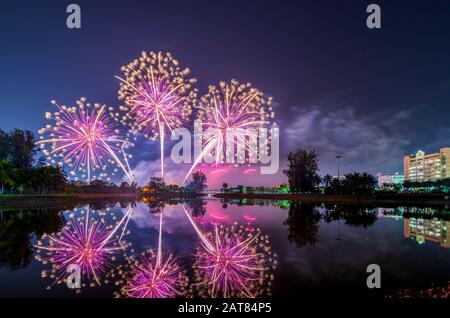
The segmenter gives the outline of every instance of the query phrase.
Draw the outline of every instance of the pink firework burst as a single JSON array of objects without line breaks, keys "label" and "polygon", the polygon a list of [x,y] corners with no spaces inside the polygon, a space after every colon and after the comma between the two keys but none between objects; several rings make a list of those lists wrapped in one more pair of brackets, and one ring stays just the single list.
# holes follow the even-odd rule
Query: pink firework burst
[{"label": "pink firework burst", "polygon": [[121,281],[124,285],[121,289],[121,296],[133,298],[173,298],[185,295],[187,291],[188,281],[187,275],[181,266],[179,260],[171,254],[164,256],[164,260],[158,265],[156,253],[151,250],[141,254],[141,256],[137,259],[130,257],[129,260],[130,271],[123,272],[123,281]]},{"label": "pink firework burst", "polygon": [[154,140],[159,137],[161,157],[161,174],[164,178],[164,141],[167,130],[171,132],[188,121],[197,97],[197,91],[192,87],[196,80],[192,78],[188,79],[189,69],[181,69],[178,62],[170,53],[164,54],[160,52],[156,53],[152,52],[148,53],[142,52],[141,56],[127,65],[121,68],[124,78],[117,77],[120,81],[120,88],[117,97],[126,104],[120,108],[127,113],[123,119],[124,123],[128,123],[135,133],[143,132],[145,137]]},{"label": "pink firework burst", "polygon": [[43,241],[38,241],[36,246],[38,253],[44,251],[45,255],[38,255],[37,259],[45,264],[50,263],[52,266],[49,272],[44,270],[41,275],[44,277],[49,276],[54,279],[54,284],[59,284],[65,281],[69,274],[67,270],[70,266],[77,265],[80,269],[84,287],[88,281],[90,286],[101,285],[101,279],[112,266],[118,252],[125,249],[127,245],[121,241],[121,236],[115,235],[118,229],[131,214],[131,208],[126,214],[123,219],[114,226],[109,226],[101,220],[93,221],[91,218],[91,211],[88,209],[85,216],[77,220],[71,215],[72,220],[57,234],[44,236]]},{"label": "pink firework burst", "polygon": [[183,269],[179,260],[171,254],[163,255],[162,248],[162,232],[163,218],[164,210],[159,214],[159,227],[158,246],[156,254],[152,249],[142,254],[138,260],[132,256],[128,258],[128,268],[121,272],[123,278],[116,283],[122,286],[120,293],[115,296],[121,296],[133,298],[173,298],[179,296],[185,296],[187,292],[187,288],[189,281],[186,273]]},{"label": "pink firework burst", "polygon": [[[185,179],[185,182],[195,168],[197,164],[201,162],[204,157],[214,152],[214,161],[216,165],[224,162],[224,148],[227,152],[240,148],[249,153],[249,163],[256,163],[258,156],[258,152],[253,145],[257,145],[258,135],[258,129],[268,126],[270,121],[275,115],[272,109],[272,98],[264,95],[261,91],[254,87],[249,83],[242,84],[232,79],[230,83],[220,82],[218,87],[214,86],[209,86],[208,93],[202,96],[198,108],[197,118],[201,123],[201,128],[207,132],[203,141],[203,151],[195,160]],[[238,162],[246,162],[241,153],[238,157]]]},{"label": "pink firework burst", "polygon": [[[106,169],[113,164],[121,168],[130,180],[132,180],[127,158],[132,157],[124,152],[124,148],[128,148],[131,144],[126,137],[121,137],[118,127],[118,113],[111,107],[104,105],[87,103],[85,98],[81,98],[75,107],[60,106],[56,102],[52,101],[59,110],[54,113],[46,113],[46,118],[55,121],[54,125],[48,125],[39,131],[41,135],[39,143],[51,164],[60,164],[65,163],[73,170],[69,173],[73,176],[80,170],[83,174],[83,178],[87,176],[87,180],[91,182],[91,175],[93,171],[99,171],[99,175],[93,178],[107,177]],[[50,150],[46,149],[45,145],[50,145]]]},{"label": "pink firework burst", "polygon": [[199,295],[203,297],[217,297],[230,298],[241,297],[252,298],[270,295],[270,289],[273,276],[268,272],[275,267],[276,262],[271,252],[267,236],[262,236],[259,230],[253,233],[246,231],[245,227],[236,224],[229,227],[219,226],[215,226],[214,233],[210,233],[206,235],[206,239],[212,242],[212,249],[207,244],[202,244],[197,248],[196,261],[194,266],[195,270],[195,279],[197,284]]},{"label": "pink firework burst", "polygon": [[272,271],[277,267],[277,256],[272,253],[268,236],[262,235],[260,230],[249,231],[243,226],[236,223],[231,226],[214,225],[214,231],[204,234],[183,206],[185,213],[199,236],[201,243],[197,246],[196,259],[194,266],[196,292],[200,297],[247,298],[270,296],[273,277]]}]

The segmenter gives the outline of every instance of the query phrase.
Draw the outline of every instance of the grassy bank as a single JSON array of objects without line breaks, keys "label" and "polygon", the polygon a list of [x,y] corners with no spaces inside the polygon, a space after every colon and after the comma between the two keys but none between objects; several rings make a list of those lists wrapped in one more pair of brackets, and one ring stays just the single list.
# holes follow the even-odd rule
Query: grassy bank
[{"label": "grassy bank", "polygon": [[129,199],[136,199],[137,195],[134,193],[61,193],[63,194],[41,195],[0,195],[0,208],[28,208],[51,207],[63,207],[89,201],[117,200],[117,201]]},{"label": "grassy bank", "polygon": [[237,193],[220,193],[213,196],[217,198],[230,199],[255,199],[278,200],[284,200],[299,201],[315,203],[334,203],[341,204],[364,205],[426,205],[433,206],[438,205],[440,206],[450,204],[449,195],[430,193],[401,193],[397,194],[389,193],[380,193],[373,195],[366,195],[362,196],[352,195],[335,195],[313,194],[259,194]]}]

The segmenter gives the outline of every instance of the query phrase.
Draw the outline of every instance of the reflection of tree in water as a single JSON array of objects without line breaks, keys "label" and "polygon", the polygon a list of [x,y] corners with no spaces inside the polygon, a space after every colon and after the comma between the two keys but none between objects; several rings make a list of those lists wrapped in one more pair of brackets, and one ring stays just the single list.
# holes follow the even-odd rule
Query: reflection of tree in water
[{"label": "reflection of tree in water", "polygon": [[34,235],[39,239],[42,235],[60,231],[65,223],[65,218],[61,209],[55,208],[43,208],[30,210],[10,211],[6,212],[0,211],[0,267],[5,266],[12,270],[14,270],[27,267],[30,264],[33,253],[33,247],[31,241]]},{"label": "reflection of tree in water", "polygon": [[194,199],[186,202],[186,203],[189,207],[191,209],[191,213],[193,217],[201,217],[205,215],[206,213],[206,202],[201,198],[196,198]]},{"label": "reflection of tree in water", "polygon": [[314,204],[307,204],[296,201],[292,201],[289,206],[288,218],[283,223],[288,226],[288,238],[290,242],[295,242],[298,246],[313,245],[318,241],[319,222],[322,220],[327,223],[336,222],[343,219],[347,225],[366,228],[377,221],[377,209],[355,206],[327,205],[322,206],[323,209],[319,210],[319,206]]},{"label": "reflection of tree in water", "polygon": [[136,201],[135,200],[131,200],[127,198],[122,198],[124,199],[112,200],[93,200],[89,201],[89,205],[92,210],[99,211],[103,211],[108,209],[112,209],[114,207],[119,203],[120,207],[123,209],[128,208],[128,206],[134,207],[136,205]]},{"label": "reflection of tree in water", "polygon": [[163,212],[165,205],[166,207],[166,202],[161,200],[152,200],[148,201],[147,205],[149,208],[149,212],[152,214],[158,214]]},{"label": "reflection of tree in water", "polygon": [[288,226],[288,238],[290,242],[295,242],[299,246],[304,246],[309,244],[314,245],[318,240],[318,236],[319,222],[321,218],[321,215],[316,205],[302,203],[294,200],[290,205],[288,214],[288,218],[283,223]]},{"label": "reflection of tree in water", "polygon": [[334,205],[330,206],[326,205],[325,208],[325,212],[323,213],[323,217],[324,221],[328,223],[339,220],[344,220],[346,224],[354,226],[361,226],[365,228],[373,224],[377,221],[377,210],[372,208],[368,208],[359,206],[344,206]]}]

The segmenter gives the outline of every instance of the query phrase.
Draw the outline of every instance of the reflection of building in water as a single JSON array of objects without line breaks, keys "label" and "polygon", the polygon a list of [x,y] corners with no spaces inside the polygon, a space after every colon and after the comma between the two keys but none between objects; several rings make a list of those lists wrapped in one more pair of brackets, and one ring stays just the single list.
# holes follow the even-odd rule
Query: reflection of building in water
[{"label": "reflection of building in water", "polygon": [[416,239],[419,244],[423,244],[426,241],[430,241],[435,243],[439,243],[443,247],[450,248],[450,221],[446,221],[437,219],[421,219],[423,218],[416,219],[414,218],[408,219],[404,218],[404,237]]}]

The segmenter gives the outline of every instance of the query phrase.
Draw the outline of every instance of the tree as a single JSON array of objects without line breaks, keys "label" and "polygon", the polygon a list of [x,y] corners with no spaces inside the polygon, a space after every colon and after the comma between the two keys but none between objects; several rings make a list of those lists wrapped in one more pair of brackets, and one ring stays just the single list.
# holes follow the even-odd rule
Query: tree
[{"label": "tree", "polygon": [[164,192],[166,188],[166,185],[164,181],[161,177],[151,177],[149,182],[147,185],[148,188],[151,189],[151,192],[158,193]]},{"label": "tree", "polygon": [[325,187],[326,188],[332,187],[331,186],[333,182],[333,177],[330,175],[328,174],[324,176],[322,180],[323,183]]},{"label": "tree", "polygon": [[349,194],[357,195],[372,194],[374,191],[376,183],[375,177],[367,173],[350,173],[345,175],[345,178],[343,182],[342,188],[344,193]]},{"label": "tree", "polygon": [[33,158],[36,153],[35,145],[35,141],[33,133],[29,131],[23,131],[18,129],[14,129],[9,135],[10,143],[10,159],[13,165],[18,168],[31,168],[33,163]]},{"label": "tree", "polygon": [[122,183],[121,181],[120,188],[122,189],[126,189],[130,188],[130,184],[129,186],[128,182],[124,181]]},{"label": "tree", "polygon": [[17,170],[12,163],[6,160],[1,160],[0,163],[0,174],[1,194],[5,193],[4,192],[5,186],[10,187],[12,187],[11,188],[15,186],[17,174]]},{"label": "tree", "polygon": [[207,178],[205,174],[201,171],[196,171],[198,172],[193,173],[192,177],[193,179],[189,185],[187,186],[191,189],[195,192],[202,193],[207,187],[206,182],[207,184]]},{"label": "tree", "polygon": [[0,129],[0,160],[8,160],[10,155],[10,149],[9,134],[4,131]]},{"label": "tree", "polygon": [[319,169],[318,166],[318,157],[314,150],[310,151],[299,149],[297,151],[288,155],[288,167],[283,172],[288,178],[288,182],[292,193],[307,192],[313,192],[320,183],[320,177],[318,174]]},{"label": "tree", "polygon": [[222,186],[223,192],[226,192],[228,188],[228,185],[225,181]]}]

